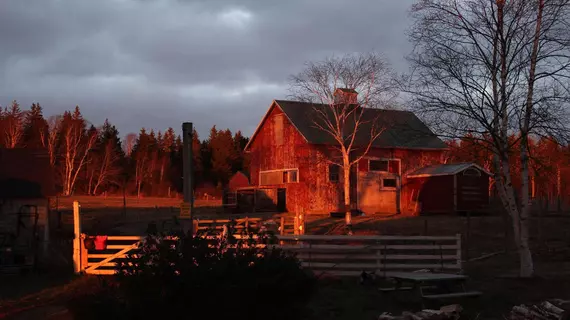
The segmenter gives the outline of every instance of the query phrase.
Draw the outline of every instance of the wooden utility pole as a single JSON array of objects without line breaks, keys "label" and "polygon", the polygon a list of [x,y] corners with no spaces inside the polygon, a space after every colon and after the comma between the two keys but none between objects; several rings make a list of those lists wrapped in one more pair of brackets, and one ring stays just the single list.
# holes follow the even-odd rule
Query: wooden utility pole
[{"label": "wooden utility pole", "polygon": [[184,203],[189,205],[189,216],[185,217],[190,219],[190,221],[188,229],[190,234],[194,234],[192,229],[193,225],[192,221],[194,200],[193,191],[193,152],[192,148],[193,140],[193,126],[191,122],[186,122],[182,124],[183,138],[183,185]]}]

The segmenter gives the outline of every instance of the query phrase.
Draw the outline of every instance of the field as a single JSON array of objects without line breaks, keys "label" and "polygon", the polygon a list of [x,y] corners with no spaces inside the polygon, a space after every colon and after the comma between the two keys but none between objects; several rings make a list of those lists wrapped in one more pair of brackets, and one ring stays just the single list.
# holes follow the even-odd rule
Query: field
[{"label": "field", "polygon": [[[446,216],[410,217],[354,217],[355,234],[414,235],[449,235],[462,234],[465,273],[470,277],[468,287],[485,293],[480,298],[461,302],[466,309],[462,319],[503,319],[512,306],[523,303],[533,303],[552,298],[570,299],[570,232],[570,214],[556,216],[532,217],[531,234],[537,276],[532,279],[522,280],[515,277],[517,270],[517,254],[511,240],[509,221],[499,216],[478,216],[468,217]],[[84,230],[121,234],[142,234],[149,221],[159,222],[168,220],[178,213],[179,199],[127,199],[127,209],[125,217],[122,198],[100,198],[78,197],[57,200],[57,209],[62,213],[62,230],[71,228],[71,206],[74,199],[80,201]],[[388,295],[380,293],[375,285],[359,285],[356,279],[339,279],[329,278],[320,280],[318,291],[310,303],[310,311],[306,319],[376,319],[383,311],[398,312],[405,310],[416,311],[420,306],[403,293],[399,295]],[[0,304],[0,320],[3,313],[31,306],[48,305],[42,308],[37,307],[20,313],[18,319],[33,318],[49,318],[47,314],[53,314],[52,319],[72,319],[63,306],[68,298],[97,282],[96,278],[71,278],[65,274],[52,272],[24,277],[6,277],[2,282],[17,290],[1,290],[3,300]],[[307,224],[308,234],[342,234],[344,221],[322,216],[309,216]],[[200,201],[196,203],[196,215],[204,217],[225,217],[220,209],[220,202]],[[41,294],[36,294],[42,287],[47,289]]]}]

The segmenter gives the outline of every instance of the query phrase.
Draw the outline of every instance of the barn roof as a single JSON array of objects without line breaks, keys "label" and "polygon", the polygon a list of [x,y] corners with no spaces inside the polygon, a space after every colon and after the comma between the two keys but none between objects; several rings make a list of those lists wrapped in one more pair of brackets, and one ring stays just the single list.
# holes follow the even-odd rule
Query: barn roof
[{"label": "barn roof", "polygon": [[441,164],[433,165],[421,168],[407,175],[408,178],[430,177],[435,176],[455,175],[469,168],[473,167],[486,174],[491,176],[491,173],[486,170],[478,165],[474,163],[457,163],[455,164]]},{"label": "barn roof", "polygon": [[[447,145],[440,139],[413,113],[409,111],[363,108],[364,112],[363,117],[367,119],[376,119],[376,126],[385,128],[384,132],[374,141],[372,147],[383,148],[422,149],[447,149]],[[326,112],[326,110],[331,107],[327,104],[320,104],[282,100],[275,100],[271,107],[250,139],[250,143],[254,140],[255,136],[266,119],[271,110],[275,105],[280,108],[308,143],[317,144],[336,144],[335,140],[327,133],[316,127],[313,120],[317,118],[317,111],[320,109]],[[362,127],[357,134],[355,145],[360,146],[366,145],[370,139],[371,123],[369,122]]]},{"label": "barn roof", "polygon": [[42,198],[55,195],[55,187],[52,168],[51,167],[47,151],[42,149],[15,148],[17,149],[0,149],[0,198]]}]

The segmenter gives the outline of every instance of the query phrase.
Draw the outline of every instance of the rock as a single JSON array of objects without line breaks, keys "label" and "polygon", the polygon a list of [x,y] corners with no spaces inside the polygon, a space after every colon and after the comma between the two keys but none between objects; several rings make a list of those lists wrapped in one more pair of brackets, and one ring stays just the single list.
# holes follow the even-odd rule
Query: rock
[{"label": "rock", "polygon": [[463,310],[462,306],[458,304],[452,304],[454,305],[450,305],[442,306],[439,310],[445,313],[451,313],[458,314],[462,312]]}]

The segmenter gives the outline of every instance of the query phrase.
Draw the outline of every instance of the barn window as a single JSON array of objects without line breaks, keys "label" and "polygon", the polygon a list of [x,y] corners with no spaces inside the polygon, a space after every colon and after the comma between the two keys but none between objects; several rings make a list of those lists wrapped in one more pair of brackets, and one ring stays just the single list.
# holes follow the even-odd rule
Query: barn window
[{"label": "barn window", "polygon": [[282,170],[278,170],[264,171],[260,172],[260,185],[273,185],[298,182],[299,180],[298,173],[298,169],[286,169]]},{"label": "barn window", "polygon": [[387,172],[396,174],[400,174],[400,160],[398,159],[382,159],[378,160],[374,159],[370,159],[369,162],[369,171],[380,172]]},{"label": "barn window", "polygon": [[340,178],[340,167],[337,165],[333,164],[329,164],[328,170],[329,168],[329,182],[338,182]]},{"label": "barn window", "polygon": [[397,188],[397,180],[394,178],[383,178],[382,181],[382,188],[385,189],[393,189]]},{"label": "barn window", "polygon": [[260,175],[260,185],[268,185],[281,184],[283,181],[282,172],[280,171],[270,171],[268,172],[261,172]]},{"label": "barn window", "polygon": [[478,170],[474,168],[469,168],[463,171],[463,173],[464,176],[477,176],[477,177],[481,176],[481,172]]},{"label": "barn window", "polygon": [[287,178],[286,182],[291,183],[298,182],[298,170],[296,169],[294,170],[290,170],[286,171],[288,175],[288,180]]}]

